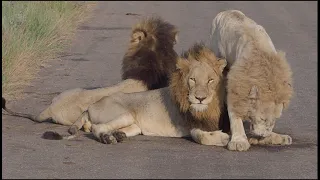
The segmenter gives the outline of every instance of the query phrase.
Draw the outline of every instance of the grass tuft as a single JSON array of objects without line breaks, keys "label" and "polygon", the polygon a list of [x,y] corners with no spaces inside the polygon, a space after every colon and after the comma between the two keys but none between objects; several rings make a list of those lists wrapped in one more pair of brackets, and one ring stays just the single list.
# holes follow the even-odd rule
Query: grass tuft
[{"label": "grass tuft", "polygon": [[62,51],[70,42],[78,25],[85,19],[95,3],[68,1],[2,1],[2,93],[9,99],[14,99],[21,97],[24,86],[29,84],[31,79],[36,75],[39,69],[40,65],[44,64],[47,60],[54,58],[57,53]]}]

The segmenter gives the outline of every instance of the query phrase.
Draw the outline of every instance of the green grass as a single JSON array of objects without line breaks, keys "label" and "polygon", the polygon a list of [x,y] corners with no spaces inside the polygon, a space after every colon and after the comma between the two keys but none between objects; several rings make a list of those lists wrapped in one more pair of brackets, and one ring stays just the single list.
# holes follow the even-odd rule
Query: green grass
[{"label": "green grass", "polygon": [[54,57],[57,53],[62,51],[69,42],[75,31],[77,26],[84,18],[89,11],[92,3],[83,3],[68,1],[28,1],[30,2],[19,1],[13,2],[7,1],[2,3],[2,89],[3,94],[10,96],[16,96],[23,91],[21,87],[28,84],[33,77],[37,72],[41,64]]}]

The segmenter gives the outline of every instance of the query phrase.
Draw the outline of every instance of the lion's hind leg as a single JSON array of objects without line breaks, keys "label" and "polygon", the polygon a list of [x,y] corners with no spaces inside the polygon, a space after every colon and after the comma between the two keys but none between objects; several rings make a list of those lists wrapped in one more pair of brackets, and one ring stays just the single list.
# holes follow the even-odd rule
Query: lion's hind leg
[{"label": "lion's hind leg", "polygon": [[127,127],[133,124],[134,124],[135,119],[134,118],[131,114],[130,112],[125,112],[127,113],[124,113],[110,121],[106,123],[100,124],[92,124],[92,131],[95,137],[99,139],[102,143],[109,144],[113,144],[117,143],[117,139],[113,136],[113,133],[121,128]]},{"label": "lion's hind leg", "polygon": [[263,138],[258,138],[252,137],[248,138],[250,144],[255,145],[291,145],[292,143],[292,138],[288,135],[279,134],[272,132],[271,135]]},{"label": "lion's hind leg", "polygon": [[84,131],[87,132],[91,132],[91,128],[92,124],[88,119],[87,122],[86,120],[83,126]]},{"label": "lion's hind leg", "polygon": [[191,136],[193,140],[200,144],[205,145],[226,146],[228,144],[229,140],[229,135],[221,131],[221,130],[209,132],[195,128],[191,130]]},{"label": "lion's hind leg", "polygon": [[69,129],[68,132],[72,135],[76,134],[83,126],[85,123],[89,121],[89,118],[88,111],[84,111],[86,112],[83,112],[76,122],[73,124],[72,125]]}]

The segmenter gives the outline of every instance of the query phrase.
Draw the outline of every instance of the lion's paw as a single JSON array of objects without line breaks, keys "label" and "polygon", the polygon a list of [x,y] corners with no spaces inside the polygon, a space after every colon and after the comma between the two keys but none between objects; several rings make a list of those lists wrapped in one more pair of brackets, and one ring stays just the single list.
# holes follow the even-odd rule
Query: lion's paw
[{"label": "lion's paw", "polygon": [[236,140],[232,138],[230,142],[229,141],[227,148],[228,146],[228,150],[239,151],[247,151],[250,147],[250,145],[247,139],[246,138],[236,139]]},{"label": "lion's paw", "polygon": [[249,144],[254,145],[260,144],[259,143],[259,139],[255,138],[248,138]]},{"label": "lion's paw", "polygon": [[221,140],[222,146],[226,146],[229,142],[230,138],[228,134],[224,133],[222,133],[221,136]]},{"label": "lion's paw", "polygon": [[112,135],[106,134],[101,134],[100,137],[101,142],[105,144],[116,144],[117,143],[117,139]]},{"label": "lion's paw", "polygon": [[282,135],[282,144],[280,145],[291,145],[292,143],[292,138],[288,135]]},{"label": "lion's paw", "polygon": [[111,134],[116,138],[116,139],[119,143],[120,142],[124,141],[127,137],[125,133],[121,131],[116,131]]},{"label": "lion's paw", "polygon": [[288,135],[284,135],[273,133],[272,135],[264,138],[255,138],[253,137],[248,139],[249,143],[253,145],[291,145],[292,143],[292,138]]},{"label": "lion's paw", "polygon": [[274,133],[271,137],[270,143],[268,142],[264,143],[266,144],[279,145],[291,145],[292,143],[292,139],[289,135],[285,135],[279,134]]},{"label": "lion's paw", "polygon": [[78,132],[78,128],[75,126],[71,126],[68,130],[69,134],[73,135],[77,133]]},{"label": "lion's paw", "polygon": [[92,131],[88,128],[84,128],[84,132],[90,132]]}]

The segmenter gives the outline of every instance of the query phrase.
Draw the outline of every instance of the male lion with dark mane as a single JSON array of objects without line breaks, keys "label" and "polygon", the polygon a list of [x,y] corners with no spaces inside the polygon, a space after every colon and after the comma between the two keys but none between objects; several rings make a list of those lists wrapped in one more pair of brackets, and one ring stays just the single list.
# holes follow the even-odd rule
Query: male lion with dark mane
[{"label": "male lion with dark mane", "polygon": [[[227,66],[229,70],[227,77],[227,107],[230,120],[230,127],[232,135],[228,147],[229,150],[245,151],[249,149],[250,144],[265,144],[288,145],[292,143],[291,136],[279,134],[272,132],[275,124],[275,120],[280,117],[282,112],[289,104],[293,94],[292,81],[292,72],[290,66],[287,61],[284,52],[276,50],[269,36],[263,27],[244,15],[243,13],[237,10],[227,10],[219,13],[214,19],[212,23],[211,40],[211,47],[214,53],[219,57],[226,58],[228,64]],[[259,138],[251,137],[248,142],[242,120],[250,120],[252,129],[251,134]]]},{"label": "male lion with dark mane", "polygon": [[[48,119],[52,119],[56,123],[64,125],[72,125],[89,106],[104,97],[112,94],[118,92],[128,93],[133,92],[138,92],[165,87],[168,85],[168,80],[169,76],[175,69],[177,55],[173,48],[176,41],[178,31],[175,26],[165,21],[159,17],[152,17],[143,20],[135,25],[132,30],[130,43],[127,51],[124,56],[122,64],[122,81],[114,86],[89,90],[79,88],[68,90],[63,92],[52,100],[52,104],[37,116],[14,112],[6,108],[5,104],[5,100],[2,96],[2,108],[8,112],[11,115],[28,118],[37,122],[42,122]],[[90,130],[84,126],[84,127],[85,132]],[[75,129],[69,129],[73,131]]]},{"label": "male lion with dark mane", "polygon": [[202,44],[197,43],[177,59],[177,68],[172,74],[169,87],[149,91],[132,93],[124,93],[120,92],[104,98],[97,102],[89,106],[88,111],[84,112],[81,118],[74,124],[79,130],[84,123],[92,124],[92,131],[95,137],[99,139],[102,143],[113,144],[124,140],[124,138],[141,134],[150,136],[181,137],[191,136],[193,140],[201,144],[208,145],[225,146],[229,141],[229,135],[219,130],[219,121],[224,109],[225,90],[222,73],[226,64],[226,60],[216,58],[212,51],[211,51]]}]

